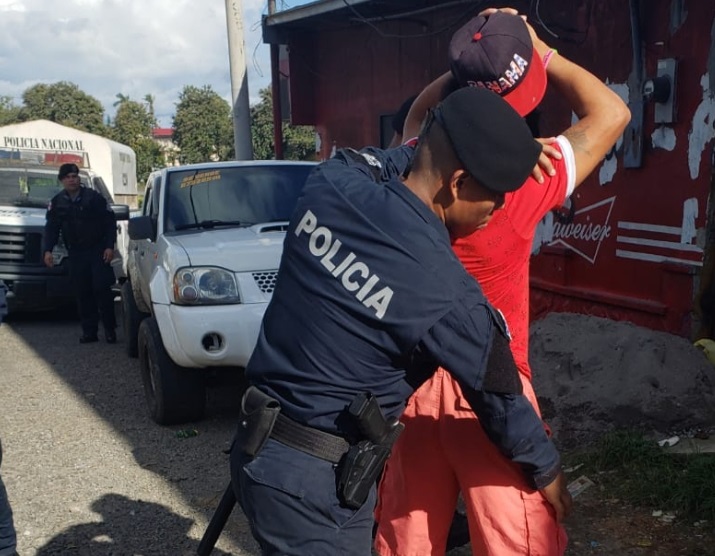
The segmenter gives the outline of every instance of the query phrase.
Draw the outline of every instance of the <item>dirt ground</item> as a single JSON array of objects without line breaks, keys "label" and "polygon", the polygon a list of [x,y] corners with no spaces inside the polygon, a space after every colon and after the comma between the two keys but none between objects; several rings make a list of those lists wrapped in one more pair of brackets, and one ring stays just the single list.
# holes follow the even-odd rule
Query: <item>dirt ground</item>
[{"label": "dirt ground", "polygon": [[568,520],[566,526],[569,537],[569,546],[565,556],[585,556],[598,555],[623,556],[715,556],[715,530],[712,523],[697,524],[678,522],[669,522],[653,515],[653,511],[628,505],[619,500],[607,498],[597,485],[579,495],[575,500],[574,513]]},{"label": "dirt ground", "polygon": [[[641,508],[635,508],[618,500],[608,498],[598,486],[594,486],[577,497],[574,501],[574,511],[564,524],[570,540],[564,556],[715,556],[715,531],[712,524],[670,523],[652,515],[652,511]],[[471,548],[467,545],[449,552],[447,556],[472,556]]]},{"label": "dirt ground", "polygon": [[693,346],[687,339],[660,332],[655,332],[629,323],[582,315],[553,313],[532,325],[530,331],[530,360],[533,372],[533,382],[544,417],[552,427],[557,442],[563,447],[569,448],[590,442],[614,427],[627,428],[639,427],[662,436],[715,424],[715,369],[699,349]]},{"label": "dirt ground", "polygon": [[[210,390],[208,418],[190,426],[158,427],[146,415],[137,362],[126,357],[120,332],[119,344],[78,345],[78,324],[62,317],[14,319],[0,326],[0,433],[5,451],[2,472],[15,513],[21,556],[53,555],[88,556],[166,556],[195,554],[198,542],[227,483],[227,457],[223,452],[230,442],[237,418],[235,403],[238,394],[230,384]],[[637,363],[640,351],[637,331],[611,330],[607,323],[584,323],[563,316],[535,324],[532,340],[537,365],[559,366],[552,384],[538,384],[552,410],[564,409],[570,399],[584,404],[577,386],[587,381],[597,391],[599,382],[615,380],[598,361],[577,350],[585,343],[601,350],[600,360],[608,362],[610,345],[635,346],[619,349],[628,369],[641,369],[630,373],[628,387],[644,388],[642,365],[656,368],[660,386],[654,394],[652,381],[640,395],[648,404],[636,403],[636,419],[657,418],[660,392],[675,392],[686,409],[679,413],[676,427],[688,426],[709,415],[710,391],[707,384],[712,371],[686,341],[661,346],[653,339],[648,349],[661,355],[647,363]],[[608,497],[600,487],[600,477],[590,477],[596,484],[576,498],[574,512],[566,524],[571,542],[566,556],[610,555],[687,556],[715,556],[714,524],[668,523],[651,515],[653,510],[632,508]],[[242,514],[236,509],[214,554],[252,556],[259,554]],[[579,442],[609,425],[604,419],[613,408],[591,405],[589,416],[578,415],[578,427],[568,428],[569,421],[555,419],[557,436]],[[688,370],[676,365],[680,379],[671,385],[665,369],[671,365],[671,349],[686,349],[675,358],[694,357]],[[620,405],[625,394],[608,385],[610,397]],[[587,339],[590,334],[607,337],[606,347]],[[450,556],[466,556],[471,553],[468,546],[452,551]],[[183,430],[196,431],[196,436],[182,437]],[[543,366],[534,371],[545,375]]]},{"label": "dirt ground", "polygon": [[[565,451],[576,449],[594,441],[605,432],[614,428],[639,428],[656,439],[666,438],[674,434],[687,436],[700,429],[711,429],[715,422],[715,370],[704,355],[686,339],[645,329],[631,324],[572,314],[552,314],[531,326],[530,351],[535,387],[545,418],[552,427],[557,444]],[[659,508],[665,516],[653,516],[653,509],[635,508],[619,500],[609,498],[598,476],[590,478],[595,484],[574,499],[574,513],[567,523],[570,540],[567,556],[584,556],[593,554],[667,556],[683,555],[696,556],[715,556],[715,524],[671,521],[667,518],[668,508]],[[575,479],[579,474],[578,469],[568,479]]]}]

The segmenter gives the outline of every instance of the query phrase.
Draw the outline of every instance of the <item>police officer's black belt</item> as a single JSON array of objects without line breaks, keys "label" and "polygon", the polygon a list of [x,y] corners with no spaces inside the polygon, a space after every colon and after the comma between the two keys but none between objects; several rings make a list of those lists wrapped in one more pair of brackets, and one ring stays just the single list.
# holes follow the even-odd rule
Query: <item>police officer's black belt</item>
[{"label": "police officer's black belt", "polygon": [[348,450],[350,445],[346,440],[338,436],[300,424],[279,413],[270,436],[274,439],[288,446],[327,461],[337,464]]}]

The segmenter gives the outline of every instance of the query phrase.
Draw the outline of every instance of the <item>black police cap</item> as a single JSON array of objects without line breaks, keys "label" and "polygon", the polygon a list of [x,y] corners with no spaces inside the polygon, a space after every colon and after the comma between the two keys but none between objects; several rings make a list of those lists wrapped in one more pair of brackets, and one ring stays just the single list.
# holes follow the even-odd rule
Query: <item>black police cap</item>
[{"label": "black police cap", "polygon": [[58,174],[58,179],[62,179],[68,175],[72,173],[79,174],[79,169],[77,165],[73,163],[65,163],[60,166]]},{"label": "black police cap", "polygon": [[451,93],[435,108],[435,117],[443,127],[451,142],[455,153],[465,170],[486,188],[499,193],[511,192],[519,188],[530,175],[542,150],[541,144],[535,141],[525,121],[497,94],[486,89],[467,87]]}]

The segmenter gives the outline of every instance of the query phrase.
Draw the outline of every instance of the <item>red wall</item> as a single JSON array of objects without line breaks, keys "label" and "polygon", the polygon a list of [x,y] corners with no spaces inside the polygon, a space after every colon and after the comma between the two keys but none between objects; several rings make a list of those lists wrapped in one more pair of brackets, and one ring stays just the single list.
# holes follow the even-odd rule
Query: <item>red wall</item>
[{"label": "red wall", "polygon": [[[715,56],[712,45],[715,3],[689,2],[682,25],[672,20],[671,9],[678,2],[644,2],[641,31],[646,75],[655,75],[657,59],[674,58],[679,61],[676,88],[677,122],[673,124],[655,124],[653,104],[646,104],[643,117],[643,140],[642,165],[638,168],[624,168],[623,148],[617,154],[617,169],[613,179],[603,184],[597,170],[574,196],[576,209],[583,211],[574,218],[574,226],[540,250],[532,260],[532,319],[551,311],[580,312],[624,320],[686,336],[698,334],[697,295],[702,271],[704,239],[707,227],[706,213],[713,173],[711,162],[712,141],[701,151],[688,145],[691,135],[699,132],[693,116],[703,101],[702,77],[708,70],[708,58]],[[559,50],[603,79],[618,83],[626,82],[633,67],[628,2],[609,1],[596,4],[582,44],[559,44]],[[573,238],[589,226],[606,225],[608,231],[601,240]],[[651,138],[656,130],[672,137],[668,148],[654,147]],[[700,241],[684,232],[691,224],[699,231]],[[557,101],[549,97],[546,104],[554,113],[558,113]],[[691,175],[691,160],[697,160],[697,175]],[[687,218],[693,207],[697,207],[697,218]]]},{"label": "red wall", "polygon": [[[699,322],[698,305],[699,292],[710,285],[710,264],[702,249],[708,236],[707,207],[713,176],[712,166],[715,107],[703,99],[702,79],[715,92],[715,2],[680,2],[668,0],[642,0],[640,27],[645,74],[654,76],[658,58],[678,59],[676,124],[654,124],[654,105],[644,105],[641,167],[625,168],[622,144],[574,195],[576,214],[571,228],[556,228],[557,236],[542,244],[532,260],[532,318],[537,318],[549,311],[575,311],[625,320],[687,336],[695,334]],[[328,157],[331,147],[379,144],[379,115],[394,112],[404,99],[447,69],[446,52],[450,34],[473,14],[462,6],[446,11],[417,15],[406,21],[377,24],[383,36],[367,25],[346,21],[344,27],[294,35],[289,46],[293,123],[315,125],[322,136],[322,157]],[[570,59],[584,66],[633,101],[639,99],[633,68],[629,3],[624,0],[542,1],[539,14],[529,12],[530,21],[543,20],[549,31],[535,24],[538,34]],[[542,136],[568,128],[572,115],[556,94],[549,93],[543,104]],[[657,127],[662,146],[654,146],[651,138]],[[516,7],[527,11],[532,3],[516,2]],[[698,238],[685,232],[693,226]]]}]

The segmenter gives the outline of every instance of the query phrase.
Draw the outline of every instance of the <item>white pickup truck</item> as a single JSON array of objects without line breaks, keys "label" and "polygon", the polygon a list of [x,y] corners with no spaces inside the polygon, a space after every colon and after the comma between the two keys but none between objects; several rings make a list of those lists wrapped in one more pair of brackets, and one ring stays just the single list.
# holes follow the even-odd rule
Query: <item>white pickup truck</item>
[{"label": "white pickup truck", "polygon": [[159,424],[172,424],[201,419],[205,410],[207,368],[227,367],[241,371],[248,361],[255,346],[264,312],[274,290],[287,224],[313,163],[280,161],[246,161],[208,163],[167,168],[154,175],[148,184],[141,215],[129,220],[128,278],[122,288],[123,326],[128,355],[139,358],[146,399],[151,418]]}]

